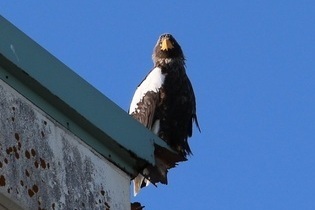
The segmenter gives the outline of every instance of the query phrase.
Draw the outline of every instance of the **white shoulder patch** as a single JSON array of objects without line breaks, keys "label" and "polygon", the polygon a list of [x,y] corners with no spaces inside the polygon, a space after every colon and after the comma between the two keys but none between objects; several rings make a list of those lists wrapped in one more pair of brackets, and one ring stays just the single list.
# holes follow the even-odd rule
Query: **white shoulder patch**
[{"label": "white shoulder patch", "polygon": [[136,111],[137,105],[137,103],[141,101],[144,95],[149,91],[151,91],[158,92],[159,88],[163,85],[165,77],[164,73],[163,75],[160,68],[159,67],[155,67],[147,76],[137,88],[133,97],[129,110],[129,114],[134,113],[132,112]]}]

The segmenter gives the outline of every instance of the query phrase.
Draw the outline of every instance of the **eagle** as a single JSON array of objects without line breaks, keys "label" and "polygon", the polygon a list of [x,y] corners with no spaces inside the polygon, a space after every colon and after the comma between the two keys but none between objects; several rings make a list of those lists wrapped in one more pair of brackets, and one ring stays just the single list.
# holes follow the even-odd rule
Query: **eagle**
[{"label": "eagle", "polygon": [[167,173],[168,169],[174,167],[178,162],[187,160],[187,156],[192,154],[191,150],[188,143],[188,138],[192,136],[194,121],[200,132],[196,111],[196,103],[195,96],[192,85],[186,73],[185,64],[185,58],[182,50],[179,44],[171,34],[166,33],[160,36],[154,48],[152,57],[154,65],[153,68],[138,86],[132,99],[129,110],[130,115],[165,141],[170,148],[175,151],[177,155],[170,155],[161,149],[156,149],[155,154],[156,164],[147,166],[134,180],[134,196],[138,193],[142,187],[147,186],[152,182],[155,186],[159,181],[163,184],[167,184]]}]

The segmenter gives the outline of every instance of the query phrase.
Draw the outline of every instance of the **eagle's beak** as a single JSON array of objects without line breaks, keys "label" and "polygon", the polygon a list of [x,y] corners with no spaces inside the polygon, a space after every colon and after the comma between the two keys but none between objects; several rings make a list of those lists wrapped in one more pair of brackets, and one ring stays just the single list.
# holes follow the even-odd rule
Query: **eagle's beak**
[{"label": "eagle's beak", "polygon": [[168,51],[169,49],[173,49],[174,47],[170,40],[168,38],[164,38],[162,41],[161,46],[161,50],[164,51],[164,50]]}]

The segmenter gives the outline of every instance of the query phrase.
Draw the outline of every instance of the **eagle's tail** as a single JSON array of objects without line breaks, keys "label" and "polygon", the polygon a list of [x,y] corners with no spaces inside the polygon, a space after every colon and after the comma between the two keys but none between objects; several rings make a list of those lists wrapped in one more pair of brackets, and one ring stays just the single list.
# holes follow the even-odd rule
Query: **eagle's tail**
[{"label": "eagle's tail", "polygon": [[155,146],[155,165],[149,165],[133,180],[134,186],[134,196],[135,196],[139,193],[140,189],[147,186],[151,183],[156,186],[157,183],[167,184],[167,175],[168,169],[175,167],[177,164],[177,162],[186,161],[187,159],[178,154],[174,153],[163,147],[156,145]]},{"label": "eagle's tail", "polygon": [[143,175],[139,174],[138,175],[133,181],[134,187],[133,191],[134,189],[134,196],[135,196],[139,193],[141,188],[143,187],[147,187],[150,183],[148,179],[146,179]]},{"label": "eagle's tail", "polygon": [[146,187],[151,183],[156,186],[156,183],[160,182],[163,184],[167,184],[167,176],[168,168],[169,168],[163,161],[158,158],[156,158],[156,165],[154,166],[150,165],[145,168],[133,181],[134,187],[134,196],[135,196],[139,193],[141,188]]}]

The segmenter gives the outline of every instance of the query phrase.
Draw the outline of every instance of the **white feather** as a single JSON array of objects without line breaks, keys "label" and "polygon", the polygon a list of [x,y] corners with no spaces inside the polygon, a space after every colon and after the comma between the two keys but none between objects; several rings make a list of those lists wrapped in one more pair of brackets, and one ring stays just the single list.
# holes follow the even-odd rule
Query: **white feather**
[{"label": "white feather", "polygon": [[152,132],[157,135],[160,129],[160,120],[156,120],[153,125],[152,128]]},{"label": "white feather", "polygon": [[129,114],[130,114],[136,111],[137,105],[137,103],[141,101],[145,94],[149,91],[151,91],[158,92],[159,88],[163,85],[165,77],[165,74],[162,74],[161,70],[159,67],[155,67],[147,76],[143,81],[138,87],[136,90],[131,103],[129,110]]}]

